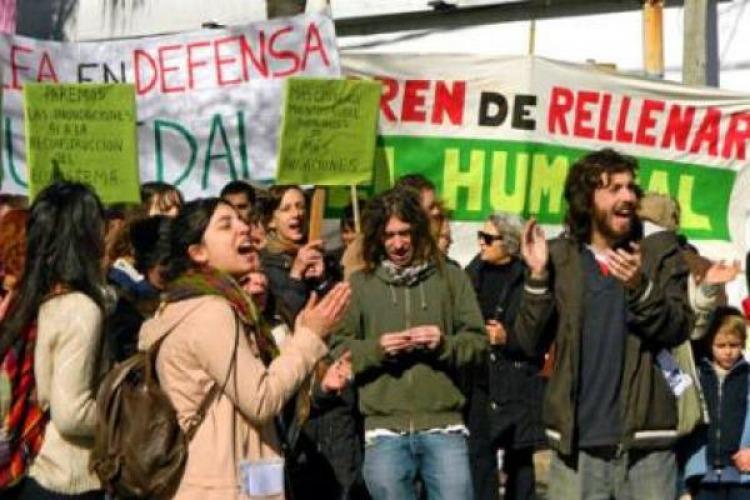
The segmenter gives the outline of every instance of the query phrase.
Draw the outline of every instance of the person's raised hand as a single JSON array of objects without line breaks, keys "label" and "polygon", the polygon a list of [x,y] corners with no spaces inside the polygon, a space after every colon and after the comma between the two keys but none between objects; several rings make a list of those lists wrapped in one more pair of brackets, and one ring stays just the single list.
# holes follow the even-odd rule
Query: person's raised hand
[{"label": "person's raised hand", "polygon": [[489,341],[491,345],[505,345],[507,342],[507,333],[503,325],[498,321],[494,320],[490,320],[485,324]]},{"label": "person's raised hand", "polygon": [[549,258],[549,250],[547,241],[544,232],[535,219],[530,219],[524,226],[521,239],[521,254],[527,266],[529,267],[532,277],[537,278],[541,278],[545,276],[547,263]]},{"label": "person's raised hand", "polygon": [[606,254],[607,258],[607,266],[611,275],[621,282],[626,288],[635,289],[639,286],[644,278],[642,267],[642,256],[640,246],[636,243],[630,242],[630,251],[620,248],[616,250],[609,249]]},{"label": "person's raised hand", "polygon": [[738,470],[743,473],[750,473],[750,448],[742,448],[735,453],[732,457],[733,462]]},{"label": "person's raised hand", "polygon": [[291,277],[298,280],[305,278],[305,275],[309,268],[316,266],[318,263],[322,264],[323,260],[323,255],[322,251],[323,247],[323,241],[318,239],[309,242],[298,250],[291,267],[290,274]]},{"label": "person's raised hand", "polygon": [[319,259],[315,259],[306,269],[303,274],[304,279],[321,279],[325,274],[325,263],[322,257]]},{"label": "person's raised hand", "polygon": [[713,262],[711,266],[706,271],[702,279],[698,284],[715,285],[725,284],[734,280],[741,271],[741,266],[739,261],[734,261],[733,263],[729,264],[722,260],[718,262]]},{"label": "person's raised hand", "polygon": [[340,282],[333,287],[321,300],[314,291],[305,307],[299,314],[296,321],[296,326],[310,329],[316,334],[324,339],[330,335],[336,325],[343,317],[349,304],[351,297],[351,290],[348,282]]},{"label": "person's raised hand", "polygon": [[352,357],[351,352],[347,350],[327,370],[321,381],[321,386],[324,391],[329,392],[341,392],[352,380]]}]

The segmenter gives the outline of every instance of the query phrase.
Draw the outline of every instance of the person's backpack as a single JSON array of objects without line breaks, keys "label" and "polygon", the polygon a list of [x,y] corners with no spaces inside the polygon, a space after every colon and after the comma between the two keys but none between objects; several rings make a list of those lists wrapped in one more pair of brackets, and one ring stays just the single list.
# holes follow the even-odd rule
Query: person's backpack
[{"label": "person's backpack", "polygon": [[48,413],[43,410],[38,403],[34,373],[34,354],[37,333],[36,326],[32,324],[24,330],[20,336],[7,350],[0,360],[0,490],[12,487],[24,478],[30,465],[40,450],[43,440],[44,432],[48,419]]},{"label": "person's backpack", "polygon": [[240,326],[237,320],[234,350],[223,386],[213,385],[202,401],[194,418],[184,432],[179,425],[175,409],[156,378],[155,362],[158,351],[166,335],[144,352],[139,352],[114,367],[102,381],[97,397],[98,420],[90,467],[98,476],[107,491],[117,497],[158,499],[171,497],[179,486],[187,459],[188,445],[203,420],[205,414],[215,397],[223,393],[236,360]]}]

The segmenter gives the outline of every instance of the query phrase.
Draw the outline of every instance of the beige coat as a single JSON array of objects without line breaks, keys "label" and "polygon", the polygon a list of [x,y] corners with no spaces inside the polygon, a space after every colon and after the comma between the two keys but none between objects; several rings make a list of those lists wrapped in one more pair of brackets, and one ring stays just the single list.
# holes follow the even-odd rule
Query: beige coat
[{"label": "beige coat", "polygon": [[100,351],[102,312],[95,302],[83,293],[75,292],[57,296],[43,303],[38,312],[38,335],[34,353],[34,369],[39,401],[42,407],[49,410],[50,420],[46,427],[43,444],[30,469],[29,475],[47,489],[57,493],[74,495],[101,488],[100,480],[89,469],[89,462],[94,443],[94,437],[97,413],[93,381]]},{"label": "beige coat", "polygon": [[[285,344],[280,355],[267,369],[258,357],[255,345],[244,336],[240,335],[236,363],[225,390],[210,406],[189,447],[189,454],[185,472],[175,498],[181,500],[228,500],[246,498],[238,493],[237,467],[240,461],[273,458],[281,455],[273,420],[327,350],[326,345],[311,331],[299,328]],[[218,296],[206,296],[170,304],[154,318],[146,322],[140,332],[139,348],[147,348],[166,335],[157,359],[157,372],[162,386],[175,407],[183,430],[193,418],[202,400],[214,383],[223,384],[230,365],[235,339],[235,316],[228,302]]]}]

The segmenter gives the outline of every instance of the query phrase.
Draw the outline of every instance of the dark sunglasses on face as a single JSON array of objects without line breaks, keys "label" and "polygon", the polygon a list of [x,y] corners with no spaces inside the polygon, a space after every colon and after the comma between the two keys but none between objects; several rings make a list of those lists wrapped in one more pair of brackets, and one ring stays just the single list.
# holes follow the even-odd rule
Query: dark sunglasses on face
[{"label": "dark sunglasses on face", "polygon": [[495,235],[487,233],[483,231],[478,231],[477,234],[478,239],[485,243],[487,246],[492,245],[496,241],[503,241],[504,238],[503,235]]}]

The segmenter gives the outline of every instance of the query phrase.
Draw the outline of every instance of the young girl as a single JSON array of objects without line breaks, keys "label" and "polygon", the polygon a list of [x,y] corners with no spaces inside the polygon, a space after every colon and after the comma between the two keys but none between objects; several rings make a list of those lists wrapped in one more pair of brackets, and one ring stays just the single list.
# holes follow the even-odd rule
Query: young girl
[{"label": "young girl", "polygon": [[697,436],[698,442],[686,465],[686,479],[694,488],[696,500],[723,499],[750,499],[750,428],[749,393],[750,366],[742,355],[747,335],[745,321],[740,311],[731,307],[720,307],[714,313],[710,321],[707,336],[710,358],[704,358],[699,365],[699,374],[708,407],[710,422],[707,428]]}]

